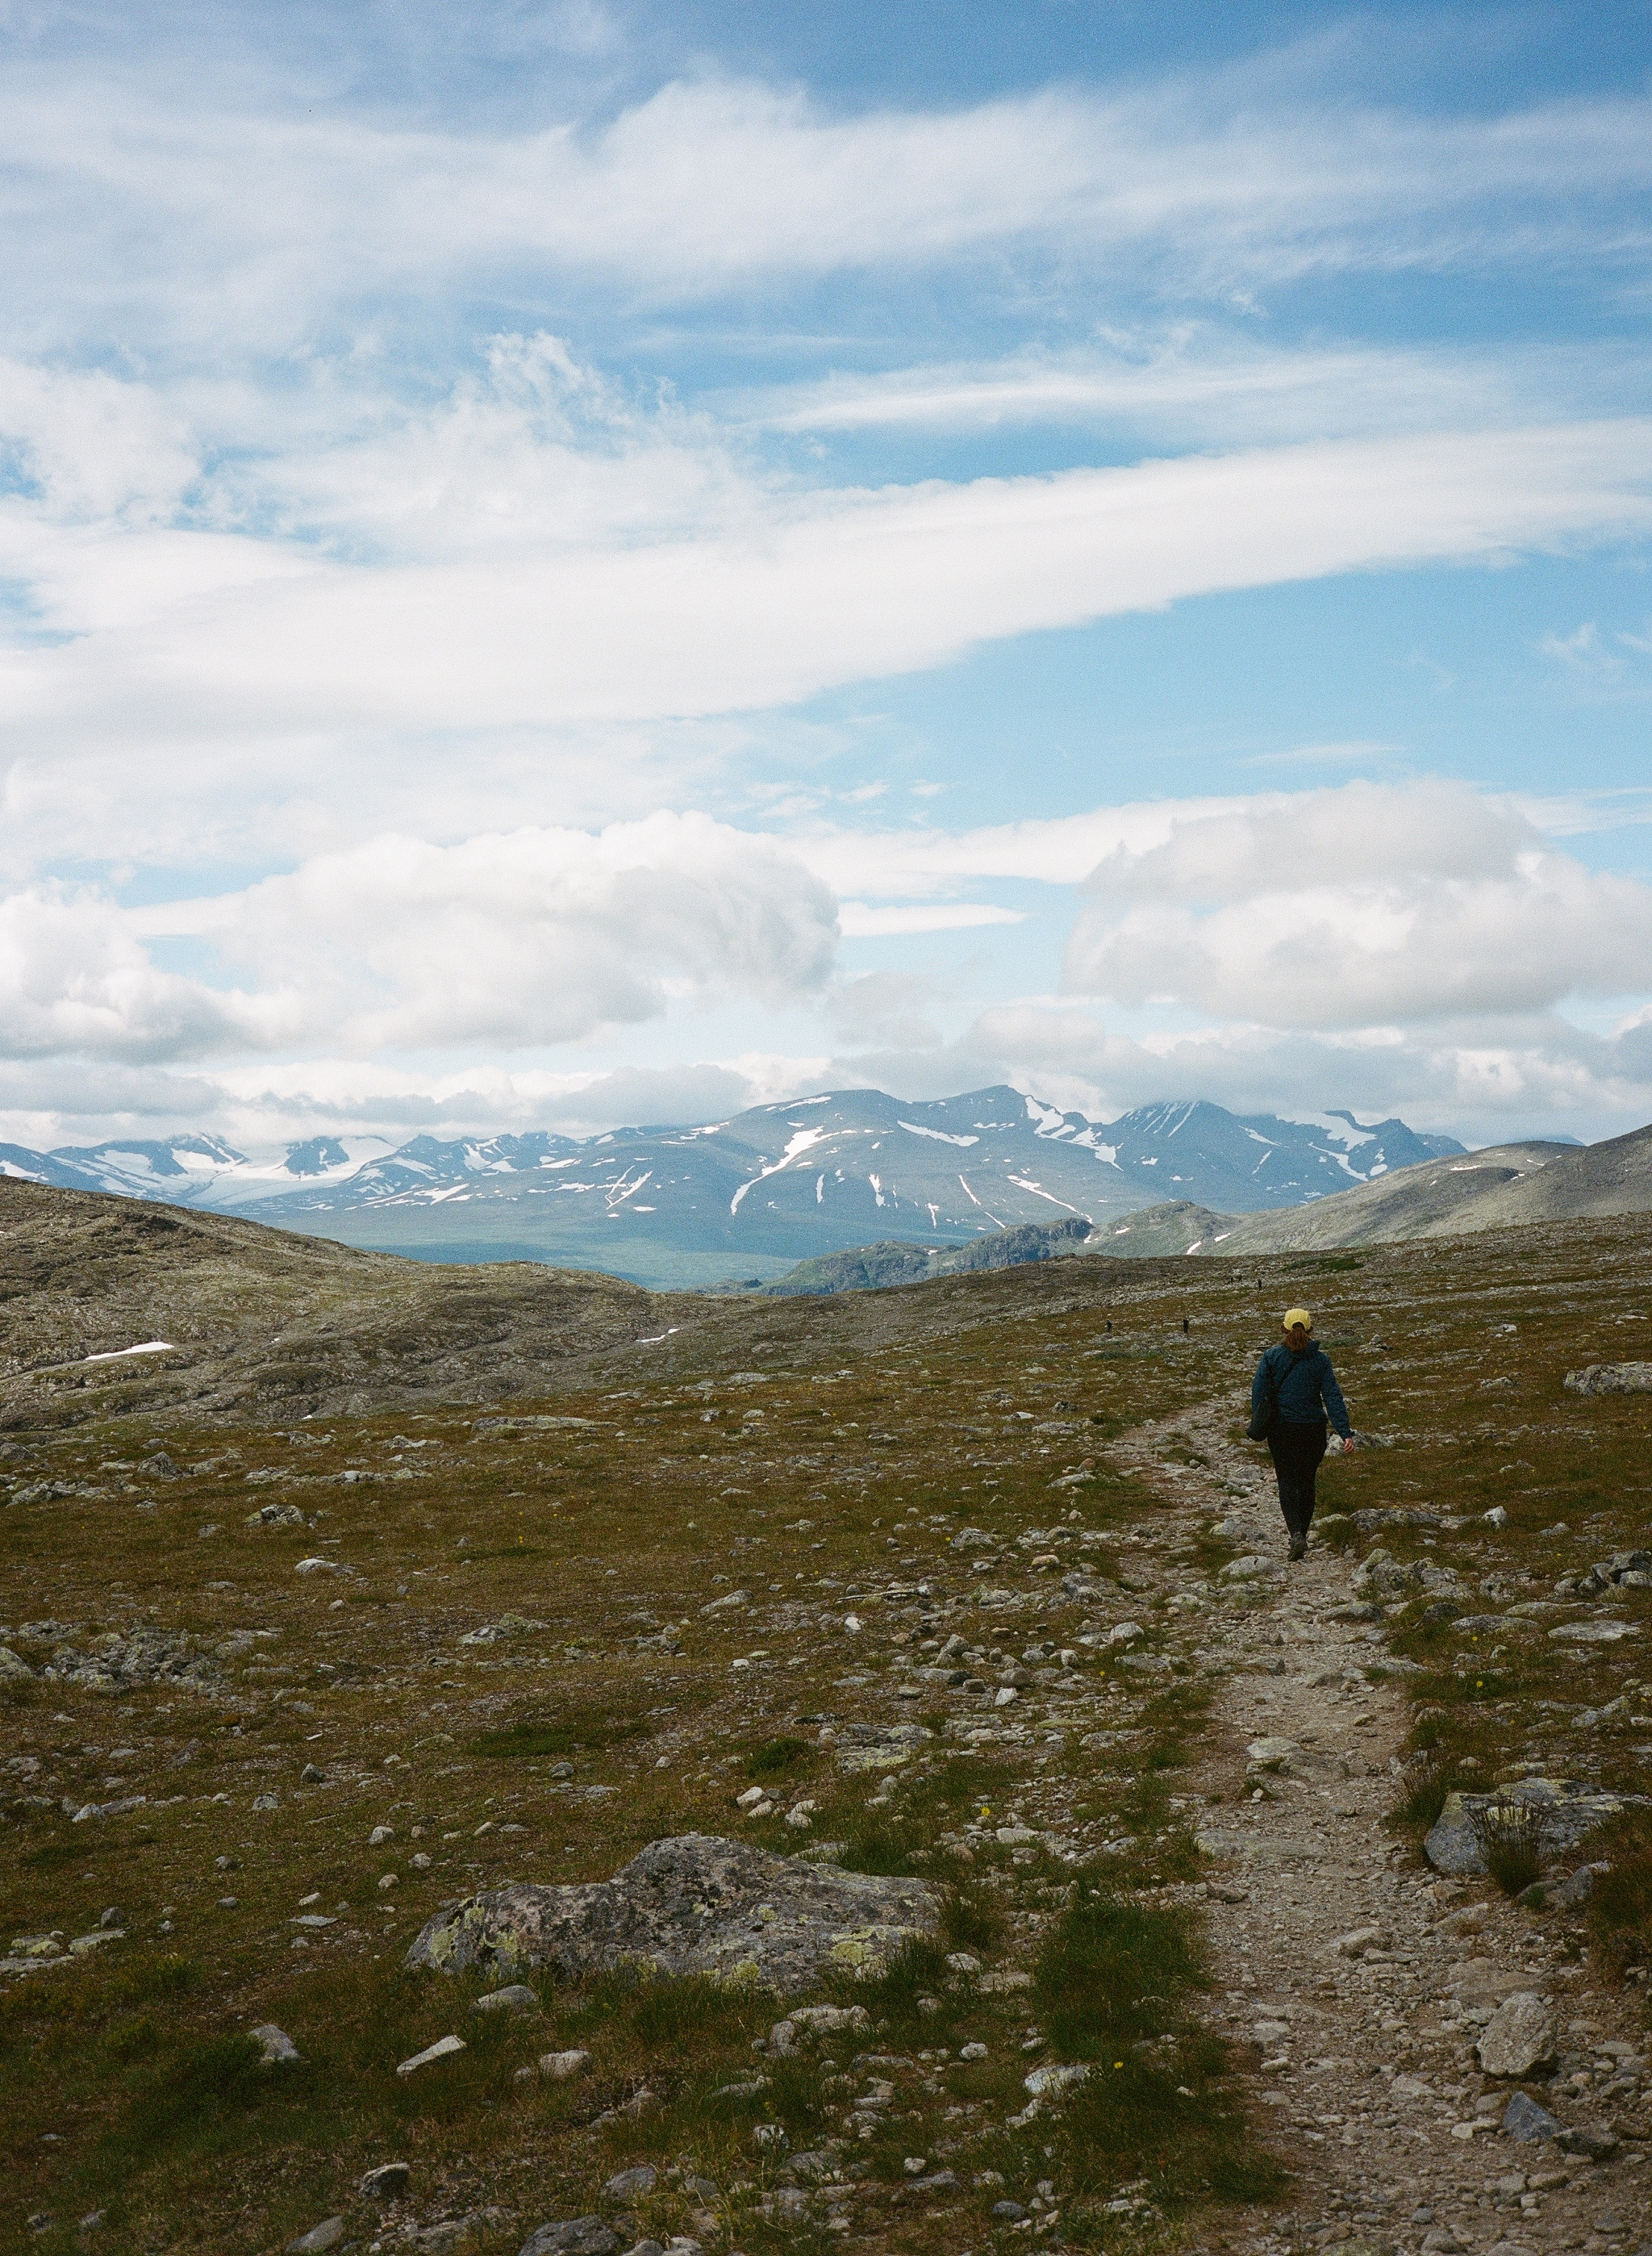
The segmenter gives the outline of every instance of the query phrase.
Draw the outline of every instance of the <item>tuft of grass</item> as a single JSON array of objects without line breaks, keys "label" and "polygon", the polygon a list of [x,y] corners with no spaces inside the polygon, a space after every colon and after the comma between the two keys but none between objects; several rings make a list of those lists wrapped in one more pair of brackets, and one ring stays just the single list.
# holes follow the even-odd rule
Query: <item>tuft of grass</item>
[{"label": "tuft of grass", "polygon": [[1592,1852],[1609,1861],[1609,1870],[1597,1872],[1589,1902],[1588,1921],[1608,1961],[1620,1970],[1652,1953],[1652,1828],[1644,1811],[1626,1811],[1603,1837],[1603,1847]]},{"label": "tuft of grass", "polygon": [[1142,2037],[1159,2037],[1176,2019],[1178,2000],[1206,1985],[1205,1972],[1185,1914],[1116,1894],[1107,1881],[1092,1878],[1077,1885],[1072,1903],[1042,1950],[1035,1969],[1035,1988],[1047,2015],[1044,2024],[1053,2046],[1065,2060],[1093,2060]]},{"label": "tuft of grass", "polygon": [[146,2072],[138,2081],[113,2140],[130,2162],[142,2168],[166,2149],[175,2154],[222,2142],[246,2116],[257,2111],[276,2090],[254,2040],[240,2034],[222,2034],[187,2046],[161,2069]]},{"label": "tuft of grass", "polygon": [[1209,1978],[1188,1914],[1120,1893],[1114,1877],[1090,1872],[1081,1877],[1034,1970],[1052,2056],[1089,2064],[1089,2075],[1066,2092],[1053,2123],[1058,2171],[1081,2199],[1107,2192],[1122,2177],[1147,2175],[1157,2203],[1171,2215],[1202,2203],[1261,2203],[1279,2199],[1288,2183],[1284,2169],[1262,2147],[1248,2117],[1241,2088],[1230,2081],[1225,2046],[1197,2026],[1188,2008]]},{"label": "tuft of grass", "polygon": [[1543,1867],[1542,1851],[1546,1828],[1542,1812],[1526,1801],[1514,1800],[1492,1803],[1474,1814],[1472,1827],[1489,1874],[1509,1899],[1518,1899],[1537,1882]]},{"label": "tuft of grass", "polygon": [[647,1728],[643,1718],[599,1703],[574,1705],[551,1717],[526,1717],[476,1736],[469,1744],[471,1752],[492,1759],[530,1759],[597,1751],[641,1737]]},{"label": "tuft of grass", "polygon": [[746,1774],[755,1779],[777,1777],[796,1769],[812,1751],[808,1742],[796,1737],[781,1735],[763,1742],[747,1755],[743,1766]]},{"label": "tuft of grass", "polygon": [[1005,1914],[995,1900],[983,1892],[959,1889],[949,1892],[943,1907],[944,1930],[949,1949],[979,1953],[993,1950],[1001,1941],[1005,1927]]}]

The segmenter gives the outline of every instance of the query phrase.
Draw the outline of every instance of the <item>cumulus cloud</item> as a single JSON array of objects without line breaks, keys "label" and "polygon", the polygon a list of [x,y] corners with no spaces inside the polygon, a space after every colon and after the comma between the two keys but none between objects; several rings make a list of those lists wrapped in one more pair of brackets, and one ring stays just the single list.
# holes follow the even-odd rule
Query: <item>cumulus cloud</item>
[{"label": "cumulus cloud", "polygon": [[1417,1026],[1346,1030],[1228,1024],[1145,1032],[1114,1028],[1090,1010],[1030,998],[981,1012],[939,1066],[939,1079],[1000,1077],[1097,1118],[1108,1118],[1132,1106],[1166,1099],[1208,1098],[1238,1112],[1311,1116],[1337,1105],[1371,1117],[1402,1114],[1415,1124],[1453,1132],[1473,1145],[1555,1131],[1593,1136],[1637,1124],[1652,1107],[1652,1050],[1641,1026],[1594,1034],[1553,1013],[1461,1018]]},{"label": "cumulus cloud", "polygon": [[1652,889],[1638,879],[1596,871],[1553,849],[1522,815],[1452,783],[1369,785],[1258,800],[1242,808],[1177,823],[1165,842],[1138,852],[1121,848],[1094,871],[1068,948],[1065,982],[1072,991],[1128,1004],[1176,1004],[1225,1019],[1273,1026],[1344,1028],[1484,1014],[1541,1012],[1571,997],[1622,994],[1640,988],[1652,957]]},{"label": "cumulus cloud", "polygon": [[0,899],[0,1047],[11,1057],[31,1058],[81,1051],[115,1059],[179,1059],[258,1040],[281,1014],[281,998],[261,1004],[242,994],[214,994],[195,981],[157,969],[121,912],[95,892],[47,884]]},{"label": "cumulus cloud", "polygon": [[5,483],[39,499],[50,518],[70,523],[117,519],[128,527],[171,517],[200,469],[185,415],[163,402],[150,387],[101,371],[53,369],[14,359],[0,359],[0,467],[11,472]]},{"label": "cumulus cloud", "polygon": [[[18,1055],[60,1051],[166,1059],[313,1043],[362,1052],[488,1043],[507,1050],[561,1043],[660,1015],[672,998],[686,1002],[733,991],[772,1007],[818,989],[830,972],[836,944],[835,906],[829,892],[771,841],[734,830],[703,815],[664,814],[597,834],[533,828],[444,846],[397,835],[377,838],[234,893],[124,913],[95,893],[33,888],[0,903],[0,1039]],[[208,944],[253,975],[249,991],[156,969],[143,942],[165,937]]]}]

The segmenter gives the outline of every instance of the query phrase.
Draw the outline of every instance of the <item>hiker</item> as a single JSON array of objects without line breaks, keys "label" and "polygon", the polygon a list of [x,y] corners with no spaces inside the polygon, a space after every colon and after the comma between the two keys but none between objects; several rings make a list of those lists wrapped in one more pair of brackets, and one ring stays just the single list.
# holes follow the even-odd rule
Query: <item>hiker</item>
[{"label": "hiker", "polygon": [[1295,1307],[1283,1315],[1283,1342],[1262,1353],[1254,1378],[1249,1438],[1266,1441],[1276,1473],[1282,1512],[1290,1533],[1289,1557],[1295,1562],[1305,1556],[1309,1528],[1314,1513],[1316,1474],[1327,1447],[1327,1421],[1338,1432],[1345,1455],[1355,1449],[1347,1409],[1327,1355],[1311,1338],[1313,1318],[1308,1310]]}]

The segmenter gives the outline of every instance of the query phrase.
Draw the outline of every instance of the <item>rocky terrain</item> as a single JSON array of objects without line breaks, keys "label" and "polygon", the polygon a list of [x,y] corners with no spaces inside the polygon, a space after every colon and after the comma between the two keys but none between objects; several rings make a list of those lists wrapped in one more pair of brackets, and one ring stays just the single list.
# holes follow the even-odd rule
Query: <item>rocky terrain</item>
[{"label": "rocky terrain", "polygon": [[[4,1778],[0,2071],[16,2160],[0,2200],[6,2243],[48,2251],[552,2251],[1064,2248],[1370,2256],[1626,2256],[1647,2238],[1649,1679],[1647,1224],[1554,1226],[1331,1257],[1045,1263],[866,1295],[655,1304],[633,1301],[511,1393],[461,1341],[469,1399],[380,1371],[370,1407],[302,1417],[242,1383],[267,1350],[256,1314],[302,1306],[320,1363],[361,1355],[407,1271],[314,1245],[288,1279],[280,1237],[213,1236],[183,1248],[172,1315],[211,1312],[217,1392],[148,1400],[16,1378],[0,1447],[0,1778]],[[1290,1569],[1261,1454],[1240,1439],[1253,1360],[1290,1301],[1313,1306],[1367,1447],[1326,1464],[1315,1547]],[[83,1346],[134,1257],[112,1246],[84,1301],[46,1271],[29,1288]],[[490,1345],[507,1388],[528,1363],[497,1296]]]},{"label": "rocky terrain", "polygon": [[430,1392],[439,1398],[497,1399],[650,1327],[656,1304],[650,1294],[599,1273],[556,1272],[529,1265],[441,1268],[355,1251],[236,1219],[0,1179],[0,1428],[187,1403],[202,1411],[246,1410],[299,1417],[325,1407],[362,1408]]}]

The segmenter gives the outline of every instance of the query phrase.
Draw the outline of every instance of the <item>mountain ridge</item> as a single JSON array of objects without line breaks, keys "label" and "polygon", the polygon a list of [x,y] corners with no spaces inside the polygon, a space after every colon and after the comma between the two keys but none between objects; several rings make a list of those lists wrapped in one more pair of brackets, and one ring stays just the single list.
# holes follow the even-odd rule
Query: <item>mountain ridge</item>
[{"label": "mountain ridge", "polygon": [[1098,1228],[1151,1203],[1160,1187],[1217,1214],[1292,1208],[1417,1162],[1462,1153],[1456,1140],[1332,1110],[1297,1122],[1267,1114],[1237,1115],[1204,1101],[1160,1101],[1100,1124],[1001,1084],[940,1099],[908,1102],[872,1088],[825,1092],[696,1125],[625,1127],[577,1139],[550,1130],[453,1138],[314,1137],[256,1160],[213,1135],[119,1140],[45,1153],[0,1146],[0,1174],[240,1215],[362,1248],[438,1260],[523,1259],[602,1270],[653,1287],[708,1287],[736,1271],[761,1284],[804,1262],[899,1236],[938,1252],[1012,1230],[1072,1217]]}]

